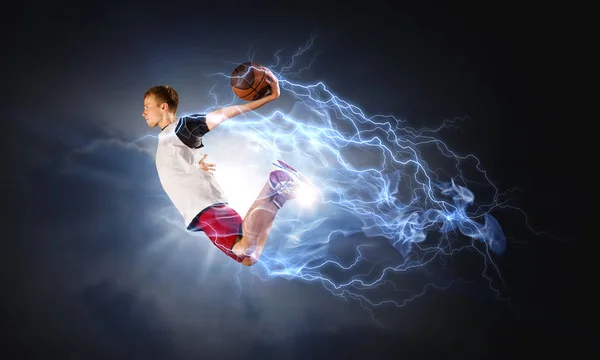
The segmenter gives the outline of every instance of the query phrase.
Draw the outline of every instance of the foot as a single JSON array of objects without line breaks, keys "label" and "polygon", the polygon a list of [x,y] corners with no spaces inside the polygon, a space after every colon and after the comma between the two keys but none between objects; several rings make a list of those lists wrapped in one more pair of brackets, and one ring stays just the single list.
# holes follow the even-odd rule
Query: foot
[{"label": "foot", "polygon": [[302,176],[293,168],[280,160],[273,162],[269,178],[269,182],[270,186],[273,191],[272,200],[276,207],[279,209],[284,205],[286,201],[296,197],[295,190],[298,188],[299,184],[302,180]]}]

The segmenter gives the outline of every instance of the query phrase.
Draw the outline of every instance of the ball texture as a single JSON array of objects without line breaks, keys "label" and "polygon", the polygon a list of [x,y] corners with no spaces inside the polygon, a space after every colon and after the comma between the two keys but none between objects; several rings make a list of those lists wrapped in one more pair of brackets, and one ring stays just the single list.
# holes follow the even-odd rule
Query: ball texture
[{"label": "ball texture", "polygon": [[233,71],[231,75],[231,87],[236,96],[245,101],[251,101],[259,99],[265,96],[269,93],[270,87],[265,67],[257,63],[251,62],[246,62],[237,66]]}]

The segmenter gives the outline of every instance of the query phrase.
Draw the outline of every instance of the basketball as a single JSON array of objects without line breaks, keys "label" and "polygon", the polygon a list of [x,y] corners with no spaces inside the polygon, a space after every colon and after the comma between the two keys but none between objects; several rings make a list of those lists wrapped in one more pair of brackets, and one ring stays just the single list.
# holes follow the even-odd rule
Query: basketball
[{"label": "basketball", "polygon": [[270,87],[267,76],[265,71],[265,67],[257,63],[251,62],[246,62],[237,66],[233,71],[231,75],[231,87],[236,96],[246,101],[258,100],[268,94]]}]

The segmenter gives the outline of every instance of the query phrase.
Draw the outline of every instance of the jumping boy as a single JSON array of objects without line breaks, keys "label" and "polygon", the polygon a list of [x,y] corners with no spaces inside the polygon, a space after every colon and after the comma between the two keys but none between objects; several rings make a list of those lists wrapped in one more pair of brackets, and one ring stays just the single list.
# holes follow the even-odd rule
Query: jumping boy
[{"label": "jumping boy", "polygon": [[243,220],[239,214],[229,206],[223,191],[214,176],[215,165],[206,162],[207,155],[201,152],[203,136],[223,122],[235,116],[257,109],[270,102],[279,98],[280,90],[277,78],[267,70],[271,90],[269,94],[261,98],[242,105],[226,107],[203,114],[196,114],[177,118],[176,112],[179,102],[179,95],[171,86],[156,86],[149,89],[144,96],[144,111],[142,115],[150,127],[160,127],[156,157],[158,175],[164,190],[183,217],[188,230],[193,231],[203,231],[217,248],[236,261],[247,266],[253,265],[258,261],[266,242],[276,214],[286,201],[295,197],[294,191],[302,180],[300,175],[292,168],[280,160],[275,161],[266,183]]}]

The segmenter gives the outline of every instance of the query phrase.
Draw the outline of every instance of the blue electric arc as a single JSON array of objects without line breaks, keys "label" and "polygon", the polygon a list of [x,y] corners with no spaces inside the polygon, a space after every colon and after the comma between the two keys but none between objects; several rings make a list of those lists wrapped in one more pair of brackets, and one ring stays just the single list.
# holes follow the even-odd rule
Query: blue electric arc
[{"label": "blue electric arc", "polygon": [[[446,120],[436,129],[415,129],[404,120],[390,115],[368,115],[359,107],[335,93],[323,82],[304,84],[298,79],[303,71],[310,68],[316,57],[311,58],[306,66],[301,66],[301,57],[307,54],[315,39],[314,34],[304,46],[300,47],[285,64],[277,51],[274,64],[264,64],[278,77],[283,96],[291,97],[295,103],[291,112],[278,109],[267,115],[254,113],[242,121],[229,121],[222,124],[230,132],[256,144],[273,158],[283,159],[306,176],[318,190],[317,201],[308,210],[295,205],[285,206],[272,228],[270,241],[252,272],[266,281],[273,279],[290,279],[320,284],[335,296],[358,301],[366,310],[385,305],[404,306],[432,289],[446,289],[462,279],[452,271],[452,260],[461,254],[467,253],[479,260],[482,278],[498,299],[500,292],[495,283],[505,285],[495,261],[505,251],[507,244],[503,229],[492,213],[497,210],[511,208],[502,192],[494,185],[478,158],[473,154],[461,155],[453,150],[437,136],[442,130],[459,126],[460,118]],[[204,111],[233,104],[238,101],[232,93],[230,103],[224,104],[212,88],[213,105]],[[404,281],[409,273],[419,281]],[[229,78],[229,73],[210,74]],[[479,193],[485,201],[475,201]]]}]

